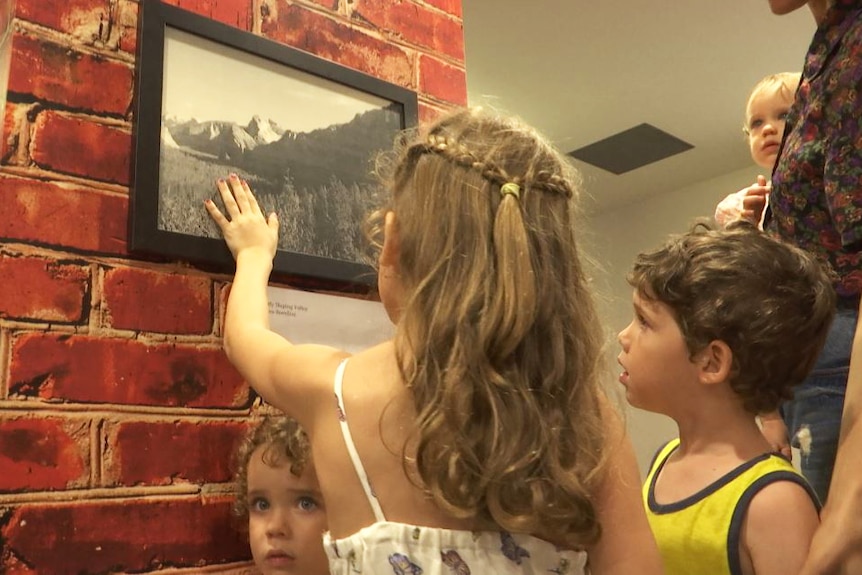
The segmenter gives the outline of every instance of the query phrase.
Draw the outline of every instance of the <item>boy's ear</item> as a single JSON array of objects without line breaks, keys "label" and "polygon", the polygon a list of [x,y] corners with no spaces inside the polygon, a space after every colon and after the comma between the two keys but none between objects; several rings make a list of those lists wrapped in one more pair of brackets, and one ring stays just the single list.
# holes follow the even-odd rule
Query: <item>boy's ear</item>
[{"label": "boy's ear", "polygon": [[699,367],[699,373],[700,381],[705,384],[709,384],[722,383],[728,379],[731,369],[733,356],[733,352],[725,342],[720,340],[715,340],[711,342],[699,353],[696,361]]},{"label": "boy's ear", "polygon": [[399,259],[400,245],[394,211],[388,211],[385,216],[384,225],[384,237],[383,246],[379,258],[379,265],[382,267],[391,267],[396,266]]}]

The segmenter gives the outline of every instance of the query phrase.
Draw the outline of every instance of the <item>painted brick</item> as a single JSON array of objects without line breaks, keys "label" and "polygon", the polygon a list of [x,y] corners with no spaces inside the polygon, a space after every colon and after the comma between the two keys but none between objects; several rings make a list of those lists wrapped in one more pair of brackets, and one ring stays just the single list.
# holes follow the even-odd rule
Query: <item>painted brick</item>
[{"label": "painted brick", "polygon": [[34,103],[20,104],[7,101],[6,112],[4,116],[4,132],[2,158],[2,163],[17,166],[31,166],[32,162],[29,156],[30,128],[31,120],[34,116],[34,109],[39,109],[39,104]]},{"label": "painted brick", "polygon": [[130,0],[120,0],[118,22],[120,29],[119,48],[123,51],[132,54],[136,54],[137,48],[137,37],[139,5],[136,1]]},{"label": "painted brick", "polygon": [[223,483],[232,481],[232,455],[247,427],[246,423],[217,421],[195,422],[180,421],[168,422],[136,421],[106,426],[107,442],[103,480],[106,485],[162,485],[180,482],[203,483]]},{"label": "painted brick", "polygon": [[79,322],[86,317],[85,313],[89,303],[89,270],[87,266],[34,257],[15,257],[0,253],[0,317],[16,319],[31,319],[49,322],[60,322],[64,323]]},{"label": "painted brick", "polygon": [[170,4],[224,23],[245,30],[251,30],[252,0],[163,0],[166,4]]},{"label": "painted brick", "polygon": [[461,22],[420,5],[410,0],[356,0],[352,16],[368,22],[385,33],[389,32],[409,43],[415,44],[440,54],[444,54],[460,62],[464,62],[464,51],[463,28]]},{"label": "painted brick", "polygon": [[102,48],[110,52],[118,50],[135,55],[136,47],[138,5],[136,0],[63,0],[21,0],[18,4],[19,18],[45,26],[68,34],[86,44]]},{"label": "painted brick", "polygon": [[5,554],[16,556],[36,573],[63,575],[74,575],[83,573],[148,572],[163,567],[190,567],[247,560],[249,556],[248,546],[230,518],[232,498],[225,496],[209,498],[138,499],[127,501],[98,501],[51,504],[26,504],[14,509],[0,532],[0,543],[6,547]]},{"label": "painted brick", "polygon": [[[111,326],[121,329],[180,334],[206,334],[212,332],[213,322],[212,281],[205,277],[173,273],[169,274],[131,268],[116,268],[106,272],[102,294],[109,314]],[[141,306],[142,301],[155,301],[159,305]]]},{"label": "painted brick", "polygon": [[310,0],[315,4],[319,5],[334,13],[338,12],[338,0]]},{"label": "painted brick", "polygon": [[275,0],[261,0],[262,21],[261,31],[264,36],[314,54],[318,56],[407,88],[413,88],[413,57],[403,50],[384,41],[370,36],[351,27],[297,5]]},{"label": "painted brick", "polygon": [[454,67],[439,60],[423,55],[420,58],[419,68],[420,72],[419,88],[421,92],[435,98],[458,105],[467,105],[466,73],[464,69]]},{"label": "painted brick", "polygon": [[0,239],[18,240],[95,252],[114,254],[126,254],[127,243],[128,198],[103,194],[69,184],[59,184],[19,178],[5,178],[0,175],[0,203],[3,207],[3,216],[0,220]]},{"label": "painted brick", "polygon": [[434,106],[425,102],[420,101],[418,109],[418,119],[420,124],[431,123],[437,120],[441,116],[447,112],[447,109]]},{"label": "painted brick", "polygon": [[26,418],[7,418],[0,419],[0,468],[3,472],[0,476],[0,492],[77,488],[84,487],[89,481],[89,423],[70,422],[54,417]]},{"label": "painted brick", "polygon": [[[250,405],[250,391],[221,349],[166,343],[149,345],[133,340],[32,333],[17,337],[13,343],[8,387],[10,396],[92,403],[110,403],[139,405],[236,408]],[[142,306],[157,305],[157,302],[141,301]]]},{"label": "painted brick", "polygon": [[0,158],[5,158],[15,150],[15,143],[17,139],[17,126],[21,116],[18,113],[19,107],[11,102],[7,102],[4,109],[2,132],[2,139],[0,139]]},{"label": "painted brick", "polygon": [[86,42],[92,42],[97,39],[108,37],[108,30],[112,24],[111,0],[17,0],[17,15],[19,19],[39,24],[55,30],[69,34]]},{"label": "painted brick", "polygon": [[425,3],[448,13],[461,19],[463,15],[462,8],[462,0],[424,0]]},{"label": "painted brick", "polygon": [[88,121],[84,119],[53,112],[43,112],[37,117],[31,148],[31,154],[34,161],[41,166],[52,170],[125,185],[129,185],[132,139],[131,134],[126,130]]},{"label": "painted brick", "polygon": [[85,111],[124,116],[129,109],[133,91],[133,71],[130,65],[75,51],[63,46],[19,34],[13,37],[8,91],[31,95],[37,99]]},{"label": "painted brick", "polygon": [[[38,573],[23,563],[16,557],[13,555],[5,559],[5,562],[1,565],[3,566],[5,575],[39,575]],[[0,552],[2,552],[2,547],[0,547]]]}]

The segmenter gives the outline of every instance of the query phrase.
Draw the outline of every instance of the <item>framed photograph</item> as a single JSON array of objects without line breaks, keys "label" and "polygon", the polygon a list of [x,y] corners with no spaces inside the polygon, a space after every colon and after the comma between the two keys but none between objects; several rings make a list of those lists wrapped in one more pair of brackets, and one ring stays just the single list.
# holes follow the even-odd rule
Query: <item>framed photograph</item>
[{"label": "framed photograph", "polygon": [[280,236],[273,272],[316,279],[370,285],[377,280],[366,260],[361,223],[371,205],[377,185],[373,176],[374,159],[380,151],[390,149],[398,133],[417,124],[418,108],[415,92],[287,46],[154,0],[141,0],[136,98],[137,106],[133,187],[131,201],[130,250],[233,268],[233,258],[202,204],[205,198],[218,198],[215,182],[233,172],[248,181],[265,212],[276,211],[280,222]]}]

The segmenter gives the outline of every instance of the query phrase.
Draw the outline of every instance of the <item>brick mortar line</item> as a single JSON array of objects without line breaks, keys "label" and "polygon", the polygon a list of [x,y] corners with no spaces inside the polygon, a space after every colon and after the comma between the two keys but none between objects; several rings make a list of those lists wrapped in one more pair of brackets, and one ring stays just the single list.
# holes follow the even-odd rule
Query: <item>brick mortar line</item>
[{"label": "brick mortar line", "polygon": [[87,325],[77,324],[68,324],[57,322],[46,322],[42,321],[29,323],[16,320],[8,320],[0,319],[0,329],[8,330],[10,341],[16,336],[25,333],[44,332],[61,335],[82,335],[80,336],[92,335]]},{"label": "brick mortar line", "polygon": [[136,420],[163,422],[167,420],[175,420],[192,423],[204,423],[214,421],[245,421],[249,416],[250,408],[176,408],[136,405],[55,403],[15,400],[0,401],[0,412],[5,420],[14,412],[22,416],[39,414],[39,416],[49,415],[67,417],[71,414],[78,415],[83,419],[115,417],[119,415],[134,415]]},{"label": "brick mortar line", "polygon": [[[352,19],[351,15],[355,10],[348,6],[343,1],[338,1],[338,7],[334,10],[328,9],[317,3],[312,2],[308,0],[291,0],[292,4],[300,6],[318,14],[328,16],[337,16],[342,20],[352,23],[358,22]],[[463,25],[463,19],[449,13],[441,9],[424,2],[412,0],[411,4],[418,6],[445,17],[450,20]],[[261,0],[253,0],[252,5],[253,26],[257,22]],[[373,27],[368,29],[376,31]]]},{"label": "brick mortar line", "polygon": [[104,420],[100,418],[90,423],[90,487],[91,489],[102,484],[103,470],[102,444],[101,443],[102,431],[104,424]]},{"label": "brick mortar line", "polygon": [[[232,283],[233,274],[208,272],[181,261],[163,262],[156,262],[140,259],[135,259],[135,254],[110,256],[99,253],[84,251],[69,251],[51,247],[46,244],[0,239],[0,253],[6,253],[10,255],[37,257],[67,261],[72,264],[78,263],[83,266],[94,264],[111,268],[123,267],[139,270],[166,273],[179,273],[185,276],[195,276],[224,284]],[[272,285],[287,285],[280,283]]]},{"label": "brick mortar line", "polygon": [[91,189],[95,192],[126,198],[130,198],[130,186],[108,182],[94,180],[32,166],[17,166],[7,164],[0,166],[0,175],[10,175],[25,179],[31,179],[46,183],[65,184],[72,184]]},{"label": "brick mortar line", "polygon": [[90,309],[88,319],[89,333],[93,335],[100,335],[106,331],[104,314],[105,315],[103,298],[104,284],[104,276],[105,270],[103,266],[91,261]]},{"label": "brick mortar line", "polygon": [[[427,2],[420,0],[414,0],[415,4],[422,6],[430,10],[439,14],[447,17],[450,19],[463,24],[463,18],[450,13]],[[462,7],[462,15],[463,13],[463,5]]]},{"label": "brick mortar line", "polygon": [[[36,115],[46,112],[51,112],[58,116],[79,120],[85,120],[93,124],[111,127],[112,128],[120,128],[120,130],[130,136],[134,135],[133,131],[134,127],[132,121],[124,119],[96,114],[88,111],[83,111],[75,109],[69,109],[51,108],[49,104],[39,103],[43,107]],[[123,186],[120,184],[113,184],[119,186]]]},{"label": "brick mortar line", "polygon": [[220,498],[234,495],[234,482],[218,483],[123,487],[110,488],[102,487],[56,491],[36,491],[32,492],[0,494],[0,505],[15,505],[29,503],[43,503],[66,502],[84,506],[95,502],[125,500],[132,501],[141,499],[169,501],[182,498],[186,499],[190,495],[199,497],[203,499]]},{"label": "brick mortar line", "polygon": [[63,502],[84,505],[100,501],[133,500],[142,498],[170,500],[191,495],[203,496],[202,486],[191,484],[177,485],[142,487],[131,487],[74,489],[62,491],[46,491],[5,494],[0,494],[0,505],[12,505],[26,503],[42,503]]},{"label": "brick mortar line", "polygon": [[8,396],[8,385],[10,358],[11,351],[9,342],[10,338],[8,331],[0,324],[0,401],[5,400]]},{"label": "brick mortar line", "polygon": [[426,94],[423,94],[419,96],[418,100],[420,104],[424,102],[425,104],[430,105],[436,108],[440,108],[441,107],[445,110],[449,110],[461,106],[451,102],[443,100],[438,99]]},{"label": "brick mortar line", "polygon": [[222,348],[222,338],[211,333],[198,335],[190,334],[167,334],[110,328],[95,328],[86,324],[68,324],[59,322],[39,321],[8,320],[0,319],[0,327],[10,330],[15,336],[27,333],[43,333],[87,336],[97,339],[110,339],[139,342],[144,345],[153,347],[166,344],[173,345],[194,346],[200,349],[214,351]]}]

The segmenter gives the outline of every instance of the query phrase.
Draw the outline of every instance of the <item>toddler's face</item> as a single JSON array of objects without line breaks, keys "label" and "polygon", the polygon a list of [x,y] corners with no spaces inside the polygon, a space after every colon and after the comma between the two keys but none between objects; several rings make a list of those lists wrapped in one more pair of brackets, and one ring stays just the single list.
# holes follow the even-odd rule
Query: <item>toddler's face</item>
[{"label": "toddler's face", "polygon": [[756,164],[771,172],[776,160],[784,131],[787,114],[792,104],[792,91],[785,88],[780,84],[766,87],[751,97],[747,111],[746,129],[752,158]]},{"label": "toddler's face", "polygon": [[249,539],[253,557],[256,565],[263,575],[329,575],[328,562],[322,545],[322,534],[327,528],[327,518],[313,466],[309,463],[298,478],[292,474],[288,462],[275,468],[269,465],[261,458],[266,446],[261,446],[253,454],[249,463],[248,478]]}]

